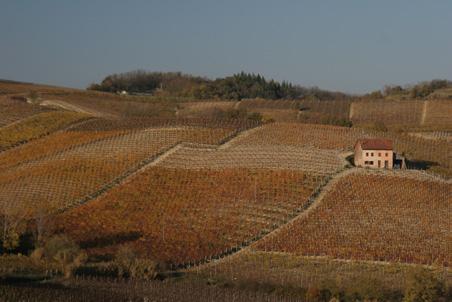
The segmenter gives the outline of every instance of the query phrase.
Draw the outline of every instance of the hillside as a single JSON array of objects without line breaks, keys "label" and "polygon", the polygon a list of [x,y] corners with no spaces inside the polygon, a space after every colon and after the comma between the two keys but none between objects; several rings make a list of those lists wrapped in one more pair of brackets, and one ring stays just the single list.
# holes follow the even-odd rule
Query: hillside
[{"label": "hillside", "polygon": [[[410,284],[407,280],[420,272],[448,285],[452,285],[450,246],[451,186],[452,166],[450,132],[451,101],[447,99],[378,100],[368,99],[332,100],[244,99],[240,100],[190,99],[185,97],[121,95],[22,83],[0,82],[0,218],[0,278],[14,278],[28,274],[44,280],[62,276],[68,272],[73,275],[115,278],[183,279],[188,289],[198,282],[204,286],[264,287],[276,291],[302,291],[303,297],[323,291],[340,291],[348,297],[364,297],[377,287],[390,296],[400,295]],[[396,153],[405,156],[408,170],[376,171],[353,167],[352,154],[355,142],[363,138],[391,138]],[[53,244],[68,249],[52,258],[46,254]],[[72,264],[64,264],[67,258],[77,255]]]},{"label": "hillside", "polygon": [[269,236],[256,244],[254,248],[258,250],[290,253],[308,256],[329,256],[336,259],[348,259],[433,264],[449,266],[452,260],[448,252],[452,247],[447,231],[450,225],[447,214],[452,206],[451,185],[445,182],[377,174],[355,173],[340,179],[317,207],[304,216],[298,219],[273,236]]}]

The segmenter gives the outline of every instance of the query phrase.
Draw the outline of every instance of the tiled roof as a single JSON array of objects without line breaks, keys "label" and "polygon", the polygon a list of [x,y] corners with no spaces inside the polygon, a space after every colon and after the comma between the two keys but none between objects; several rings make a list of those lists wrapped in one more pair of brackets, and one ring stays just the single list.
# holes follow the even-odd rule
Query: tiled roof
[{"label": "tiled roof", "polygon": [[356,142],[361,145],[362,149],[365,150],[393,150],[393,144],[392,140],[384,139],[361,139]]}]

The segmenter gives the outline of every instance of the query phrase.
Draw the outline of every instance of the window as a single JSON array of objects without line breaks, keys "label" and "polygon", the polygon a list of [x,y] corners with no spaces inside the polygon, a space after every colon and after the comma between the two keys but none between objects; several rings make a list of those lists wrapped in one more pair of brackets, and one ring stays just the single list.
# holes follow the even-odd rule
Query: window
[{"label": "window", "polygon": [[373,161],[365,161],[364,164],[367,165],[373,165]]},{"label": "window", "polygon": [[372,151],[371,156],[374,156],[374,153]]},{"label": "window", "polygon": [[370,153],[366,152],[366,156],[369,156],[369,154]]},{"label": "window", "polygon": [[378,156],[381,157],[381,153],[379,151]]},{"label": "window", "polygon": [[389,166],[389,164],[387,160],[386,159],[384,164],[385,168],[388,168]]},{"label": "window", "polygon": [[373,161],[369,161],[369,165],[373,165],[374,162]]},{"label": "window", "polygon": [[388,155],[387,151],[385,154],[386,158]]}]

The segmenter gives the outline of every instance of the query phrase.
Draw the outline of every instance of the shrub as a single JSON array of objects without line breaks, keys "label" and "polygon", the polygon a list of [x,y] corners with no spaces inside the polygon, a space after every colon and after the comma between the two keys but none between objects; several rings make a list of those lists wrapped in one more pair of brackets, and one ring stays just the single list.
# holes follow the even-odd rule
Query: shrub
[{"label": "shrub", "polygon": [[160,266],[157,262],[147,259],[143,259],[139,258],[136,254],[131,248],[126,246],[121,246],[118,250],[115,256],[115,263],[118,269],[118,277],[127,277],[135,279],[154,279],[157,277],[160,267]]},{"label": "shrub", "polygon": [[377,131],[385,132],[389,131],[388,130],[387,126],[382,122],[380,120],[379,122],[375,122],[373,126],[373,129]]},{"label": "shrub", "polygon": [[13,229],[9,229],[3,234],[2,243],[3,250],[8,251],[9,251],[13,250],[19,246],[20,242],[20,235],[17,231]]},{"label": "shrub", "polygon": [[59,266],[65,277],[67,278],[72,276],[73,272],[87,260],[87,256],[72,240],[67,237],[63,235],[58,235],[51,238],[46,244],[44,248],[44,255],[45,259],[51,262],[56,262]]},{"label": "shrub", "polygon": [[[444,283],[431,273],[427,271],[423,270],[424,271],[418,271],[413,273],[409,278],[408,284],[405,293],[404,302],[425,302],[442,301],[441,299],[445,292],[445,287]],[[445,298],[442,300],[445,301]]]},{"label": "shrub", "polygon": [[118,276],[121,277],[125,277],[129,276],[135,261],[136,261],[137,257],[137,256],[133,250],[129,247],[125,246],[121,246],[116,253],[114,262],[118,268]]},{"label": "shrub", "polygon": [[340,119],[336,120],[333,120],[332,123],[334,125],[336,125],[344,127],[349,127],[349,128],[353,126],[353,122],[351,120],[347,119]]}]

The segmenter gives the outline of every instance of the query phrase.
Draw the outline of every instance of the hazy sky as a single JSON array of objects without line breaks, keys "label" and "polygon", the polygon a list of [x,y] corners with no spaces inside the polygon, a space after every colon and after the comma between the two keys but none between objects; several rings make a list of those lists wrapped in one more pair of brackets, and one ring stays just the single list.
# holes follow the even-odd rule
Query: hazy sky
[{"label": "hazy sky", "polygon": [[448,0],[325,0],[299,1],[233,0],[128,1],[64,0],[0,0],[0,78],[84,88],[93,81],[100,81],[106,74],[141,69],[156,71],[179,71],[215,78],[243,71],[260,73],[267,77],[309,86],[316,85],[323,88],[356,92],[380,89],[386,84],[406,84],[436,78],[452,78],[452,1]]}]

